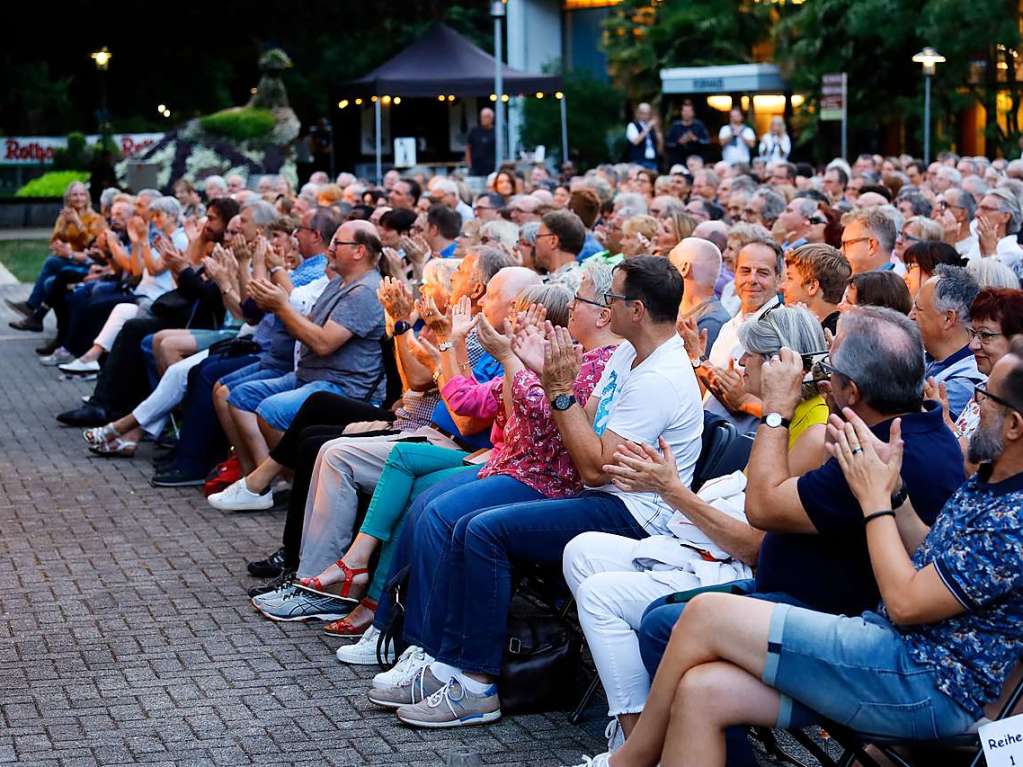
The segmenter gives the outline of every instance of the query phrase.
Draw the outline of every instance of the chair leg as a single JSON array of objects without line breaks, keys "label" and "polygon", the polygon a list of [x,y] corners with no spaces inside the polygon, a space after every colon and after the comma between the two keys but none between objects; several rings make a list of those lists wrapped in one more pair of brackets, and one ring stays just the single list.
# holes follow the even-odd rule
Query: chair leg
[{"label": "chair leg", "polygon": [[837,767],[836,761],[802,729],[788,730],[790,735],[818,761],[825,767]]},{"label": "chair leg", "polygon": [[576,707],[569,718],[570,724],[578,724],[582,717],[583,713],[596,693],[600,683],[600,679],[598,674],[594,673],[590,683]]}]

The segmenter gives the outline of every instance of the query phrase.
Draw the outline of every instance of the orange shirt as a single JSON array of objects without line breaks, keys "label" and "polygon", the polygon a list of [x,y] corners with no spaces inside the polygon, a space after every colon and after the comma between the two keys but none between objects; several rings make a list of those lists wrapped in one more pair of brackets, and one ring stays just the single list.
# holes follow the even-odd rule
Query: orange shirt
[{"label": "orange shirt", "polygon": [[101,216],[90,209],[86,209],[78,214],[82,224],[81,228],[65,218],[58,218],[51,236],[51,243],[58,240],[68,243],[77,252],[81,252],[93,242],[98,235],[105,227],[105,222]]}]

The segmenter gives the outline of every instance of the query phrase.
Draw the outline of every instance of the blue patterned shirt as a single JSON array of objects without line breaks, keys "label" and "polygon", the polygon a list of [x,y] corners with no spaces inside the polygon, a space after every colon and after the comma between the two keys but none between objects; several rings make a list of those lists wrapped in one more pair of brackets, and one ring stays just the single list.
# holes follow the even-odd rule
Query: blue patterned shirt
[{"label": "blue patterned shirt", "polygon": [[923,543],[912,557],[917,570],[933,563],[944,584],[965,609],[961,614],[937,623],[900,628],[913,659],[934,669],[941,690],[978,719],[985,704],[998,698],[1012,668],[1023,655],[1023,472],[993,485],[986,482],[990,467],[986,465],[948,500]]}]

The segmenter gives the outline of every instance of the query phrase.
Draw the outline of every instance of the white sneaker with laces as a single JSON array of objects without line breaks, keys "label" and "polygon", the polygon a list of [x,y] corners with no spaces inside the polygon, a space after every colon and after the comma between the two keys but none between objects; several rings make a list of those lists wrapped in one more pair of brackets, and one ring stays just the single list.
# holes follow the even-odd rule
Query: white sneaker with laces
[{"label": "white sneaker with laces", "polygon": [[609,761],[610,753],[604,753],[591,757],[584,755],[582,757],[584,761],[580,764],[573,767],[608,767]]},{"label": "white sneaker with laces", "polygon": [[608,753],[611,754],[618,750],[625,742],[625,735],[617,717],[610,720],[605,731],[605,737],[608,743]]},{"label": "white sneaker with laces", "polygon": [[424,651],[420,646],[408,646],[399,658],[395,666],[389,670],[378,673],[372,680],[372,686],[378,688],[399,687],[411,680],[419,670],[432,663],[435,659]]},{"label": "white sneaker with laces", "polygon": [[219,510],[231,511],[267,510],[273,508],[273,495],[269,491],[262,494],[255,493],[246,488],[244,477],[230,485],[223,491],[210,495],[207,500],[212,507]]},{"label": "white sneaker with laces", "polygon": [[75,358],[73,354],[60,346],[53,354],[39,358],[40,363],[44,366],[53,367],[73,361]]},{"label": "white sneaker with laces", "polygon": [[[380,635],[379,630],[371,626],[355,644],[343,645],[336,650],[336,656],[339,661],[351,665],[374,665],[378,664],[377,655],[377,646]],[[394,647],[393,642],[389,642],[385,650],[383,659],[388,662],[394,658]]]}]

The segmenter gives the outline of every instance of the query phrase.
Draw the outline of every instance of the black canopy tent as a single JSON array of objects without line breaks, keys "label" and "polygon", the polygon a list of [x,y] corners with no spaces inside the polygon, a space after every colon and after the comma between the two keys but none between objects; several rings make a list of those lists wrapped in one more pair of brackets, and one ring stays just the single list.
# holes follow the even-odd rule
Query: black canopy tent
[{"label": "black canopy tent", "polygon": [[[400,53],[368,74],[345,85],[345,96],[352,98],[375,98],[376,168],[379,183],[381,176],[381,106],[383,97],[424,97],[453,96],[458,97],[495,95],[498,100],[502,95],[495,87],[497,63],[494,57],[477,47],[446,25],[438,22],[422,37]],[[502,90],[512,94],[559,93],[563,82],[560,76],[527,73],[502,65],[501,70]],[[567,128],[565,102],[561,93],[561,110],[563,154],[567,159]]]}]

